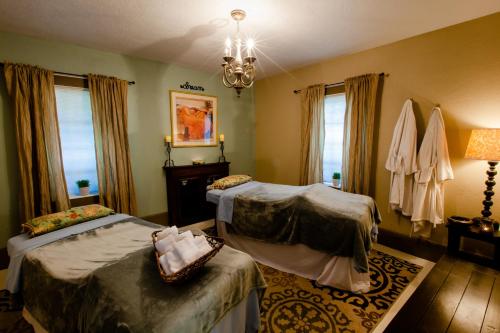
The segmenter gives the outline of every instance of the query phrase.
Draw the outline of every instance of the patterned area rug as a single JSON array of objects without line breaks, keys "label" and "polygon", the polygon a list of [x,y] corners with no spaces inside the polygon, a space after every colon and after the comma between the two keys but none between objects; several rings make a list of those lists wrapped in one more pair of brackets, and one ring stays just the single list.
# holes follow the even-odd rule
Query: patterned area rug
[{"label": "patterned area rug", "polygon": [[[404,291],[411,282],[422,270],[422,266],[406,261],[377,250],[373,250],[370,256],[369,261],[371,272],[371,292],[364,294],[357,294],[329,287],[320,286],[314,281],[281,271],[259,264],[268,285],[261,307],[261,332],[268,333],[284,332],[289,333],[302,333],[371,332],[381,321],[383,317]],[[32,327],[21,316],[22,305],[21,300],[12,298],[6,290],[0,290],[0,333],[9,332],[33,332]]]},{"label": "patterned area rug", "polygon": [[261,304],[261,332],[311,333],[342,332],[370,332],[380,321],[404,290],[423,268],[420,266],[400,259],[377,250],[373,250],[369,258],[371,285],[370,293],[358,294],[320,285],[313,281],[289,273],[285,273],[264,265],[259,264],[268,285],[264,298]]}]

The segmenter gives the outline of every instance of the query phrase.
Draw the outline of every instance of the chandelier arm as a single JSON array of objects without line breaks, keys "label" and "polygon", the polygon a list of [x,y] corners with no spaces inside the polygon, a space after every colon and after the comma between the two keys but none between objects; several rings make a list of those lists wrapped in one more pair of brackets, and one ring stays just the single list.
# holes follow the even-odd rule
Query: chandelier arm
[{"label": "chandelier arm", "polygon": [[235,71],[233,66],[231,65],[226,65],[224,68],[224,73],[226,76],[227,77],[235,76]]},{"label": "chandelier arm", "polygon": [[246,85],[250,85],[253,83],[255,76],[255,71],[252,67],[252,69],[247,70],[242,77],[241,81]]},{"label": "chandelier arm", "polygon": [[231,83],[235,81],[236,76],[235,76],[233,71],[232,70],[228,70],[224,72],[224,77],[225,77],[227,82]]},{"label": "chandelier arm", "polygon": [[[238,69],[232,66],[230,67],[232,68],[228,68],[227,72],[226,79],[233,84],[238,84],[238,83],[243,75]],[[232,79],[234,80],[231,80]]]},{"label": "chandelier arm", "polygon": [[223,82],[226,87],[231,88],[237,83],[237,80],[231,81],[225,76],[223,76]]},{"label": "chandelier arm", "polygon": [[243,76],[250,78],[253,78],[255,75],[255,70],[254,68],[250,68],[250,69],[245,70],[243,74]]},{"label": "chandelier arm", "polygon": [[242,86],[246,88],[249,88],[253,85],[254,81],[252,81],[248,83],[246,83],[242,81]]},{"label": "chandelier arm", "polygon": [[243,67],[243,72],[246,74],[250,72],[255,72],[255,67],[254,65],[250,63],[246,63]]},{"label": "chandelier arm", "polygon": [[228,83],[225,77],[226,76],[223,76],[223,80],[222,80],[225,87],[230,88],[232,88],[232,85]]},{"label": "chandelier arm", "polygon": [[[235,75],[233,70],[227,66],[224,68],[223,77],[223,81],[227,82],[230,85],[229,88],[233,87],[238,81],[238,77]],[[231,80],[231,77],[234,77],[234,80]],[[228,87],[225,83],[226,87]]]},{"label": "chandelier arm", "polygon": [[245,84],[244,86],[245,88],[249,88],[253,86],[254,82],[255,81],[251,81],[249,84]]},{"label": "chandelier arm", "polygon": [[253,81],[249,80],[248,81],[242,80],[241,82],[243,86],[247,87],[251,84],[252,84]]}]

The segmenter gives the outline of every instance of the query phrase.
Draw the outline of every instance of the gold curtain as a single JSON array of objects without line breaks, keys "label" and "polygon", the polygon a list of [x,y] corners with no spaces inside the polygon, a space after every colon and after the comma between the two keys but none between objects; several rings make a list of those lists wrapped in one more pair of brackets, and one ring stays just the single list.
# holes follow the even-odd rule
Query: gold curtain
[{"label": "gold curtain", "polygon": [[300,185],[305,185],[322,182],[323,180],[323,158],[324,136],[324,108],[325,84],[319,84],[308,87],[302,94],[302,116],[300,166]]},{"label": "gold curtain", "polygon": [[57,115],[53,72],[34,66],[18,64],[4,63],[4,74],[8,93],[11,99],[14,114],[19,170],[19,190],[20,222],[23,223],[37,216],[43,215],[58,211],[69,209],[70,205],[63,167]]},{"label": "gold curtain", "polygon": [[345,79],[346,99],[346,109],[344,125],[344,140],[343,153],[342,176],[342,189],[349,192],[368,195],[370,190],[370,177],[371,171],[373,139],[376,103],[379,78],[379,74],[367,74],[361,76]]},{"label": "gold curtain", "polygon": [[130,155],[127,131],[127,104],[128,82],[115,78],[89,74],[88,79],[93,118],[99,186],[99,198],[101,204],[118,212],[132,215],[136,215],[136,203],[135,192],[130,161]]}]

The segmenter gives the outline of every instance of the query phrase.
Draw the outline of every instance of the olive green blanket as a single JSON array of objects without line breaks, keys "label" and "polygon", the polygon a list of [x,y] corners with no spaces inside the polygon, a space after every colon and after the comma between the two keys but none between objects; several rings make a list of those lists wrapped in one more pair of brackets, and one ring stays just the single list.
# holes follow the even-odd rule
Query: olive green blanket
[{"label": "olive green blanket", "polygon": [[297,187],[263,183],[257,186],[249,189],[235,196],[232,221],[228,226],[229,231],[259,240],[275,243],[288,244],[302,243],[314,249],[326,252],[332,255],[338,256],[353,257],[356,270],[363,273],[368,271],[368,253],[371,248],[371,232],[373,227],[382,220],[373,198],[366,196],[339,191],[322,184]]},{"label": "olive green blanket", "polygon": [[[28,253],[23,262],[23,291],[26,309],[51,333],[68,332],[209,332],[226,313],[248,296],[251,290],[264,291],[265,283],[256,264],[248,255],[226,246],[208,263],[201,272],[188,281],[177,285],[167,285],[160,278],[155,262],[152,245],[143,243],[158,226],[136,220],[114,225],[57,241]],[[134,244],[132,252],[126,254],[118,248],[127,248],[124,237],[135,234],[131,240]],[[115,242],[113,234],[120,240]]]}]

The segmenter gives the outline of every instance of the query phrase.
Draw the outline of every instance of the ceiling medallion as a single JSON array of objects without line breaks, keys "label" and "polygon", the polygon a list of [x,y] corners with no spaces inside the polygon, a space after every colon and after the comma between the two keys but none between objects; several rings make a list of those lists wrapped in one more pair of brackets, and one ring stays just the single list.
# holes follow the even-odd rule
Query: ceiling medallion
[{"label": "ceiling medallion", "polygon": [[255,68],[255,64],[256,59],[253,54],[255,44],[253,39],[247,39],[245,44],[246,56],[242,59],[242,42],[239,28],[239,24],[246,16],[246,12],[240,9],[234,9],[231,13],[232,18],[236,21],[237,27],[237,32],[234,41],[234,49],[233,46],[233,41],[228,37],[225,43],[225,53],[223,58],[224,62],[222,63],[223,71],[222,81],[225,86],[229,88],[235,88],[239,97],[243,88],[248,88],[252,86],[254,81],[256,72]]}]

